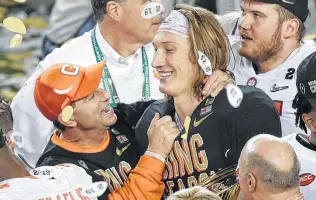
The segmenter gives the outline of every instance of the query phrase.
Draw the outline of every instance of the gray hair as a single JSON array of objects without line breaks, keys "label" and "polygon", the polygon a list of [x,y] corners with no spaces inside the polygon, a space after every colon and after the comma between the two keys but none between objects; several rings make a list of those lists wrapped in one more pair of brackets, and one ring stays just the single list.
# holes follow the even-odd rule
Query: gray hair
[{"label": "gray hair", "polygon": [[188,189],[181,190],[173,194],[166,199],[168,200],[221,200],[221,198],[209,190],[203,187],[200,186],[196,186]]},{"label": "gray hair", "polygon": [[242,12],[238,11],[234,11],[236,12],[230,12],[224,15],[218,15],[217,18],[220,24],[224,30],[227,35],[239,35],[238,30],[237,32],[238,27],[238,23],[239,19],[241,16]]},{"label": "gray hair", "polygon": [[301,167],[296,154],[292,146],[288,144],[291,150],[293,155],[294,163],[292,167],[289,171],[284,171],[253,151],[246,154],[245,165],[245,172],[248,172],[249,168],[256,169],[259,171],[258,177],[259,181],[262,181],[270,190],[275,191],[283,191],[295,187],[299,186],[300,179],[299,175]]},{"label": "gray hair", "polygon": [[109,1],[113,1],[118,3],[122,3],[128,0],[91,0],[91,3],[93,10],[94,17],[97,23],[102,22],[106,13],[106,6]]}]

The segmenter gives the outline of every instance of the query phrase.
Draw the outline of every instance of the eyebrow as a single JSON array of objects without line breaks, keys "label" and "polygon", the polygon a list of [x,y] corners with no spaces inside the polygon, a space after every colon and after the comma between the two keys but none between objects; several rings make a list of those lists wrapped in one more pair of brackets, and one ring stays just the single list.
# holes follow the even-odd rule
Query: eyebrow
[{"label": "eyebrow", "polygon": [[[162,41],[164,42],[159,42],[159,44],[170,44],[170,43],[178,45],[177,44],[177,43],[173,41]],[[155,48],[157,46],[157,43],[156,45],[154,41],[153,44]]]}]

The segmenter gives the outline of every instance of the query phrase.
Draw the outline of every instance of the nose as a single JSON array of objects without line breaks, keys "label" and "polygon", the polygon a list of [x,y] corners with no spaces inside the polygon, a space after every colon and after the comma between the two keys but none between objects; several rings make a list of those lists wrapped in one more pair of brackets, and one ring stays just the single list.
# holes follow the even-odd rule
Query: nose
[{"label": "nose", "polygon": [[161,67],[164,66],[166,57],[163,53],[159,53],[161,52],[157,50],[154,55],[154,57],[152,63],[152,67],[155,68]]},{"label": "nose", "polygon": [[238,27],[241,31],[241,29],[248,30],[250,29],[251,25],[251,18],[248,14],[244,14],[246,15],[241,16],[239,20],[239,24]]}]

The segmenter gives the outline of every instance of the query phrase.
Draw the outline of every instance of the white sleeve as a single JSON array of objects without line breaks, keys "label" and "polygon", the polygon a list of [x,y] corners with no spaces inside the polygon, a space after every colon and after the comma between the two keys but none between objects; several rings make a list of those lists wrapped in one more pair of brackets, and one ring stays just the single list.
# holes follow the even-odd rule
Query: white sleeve
[{"label": "white sleeve", "polygon": [[13,135],[16,135],[21,139],[12,141],[15,144],[14,149],[17,154],[25,160],[30,167],[34,167],[40,155],[46,146],[52,132],[53,132],[54,128],[53,124],[41,114],[36,105],[34,99],[34,89],[36,80],[38,76],[42,73],[44,68],[39,66],[36,71],[24,84],[13,100],[11,106],[13,117]]},{"label": "white sleeve", "polygon": [[[52,167],[47,166],[41,167],[31,170],[31,174],[37,174],[36,178],[32,178],[28,177],[11,179],[0,183],[0,200],[4,200],[22,199],[21,197],[28,200],[35,199],[58,199],[58,196],[61,197],[65,194],[73,199],[82,199],[82,197],[89,199],[97,200],[97,196],[99,196],[104,193],[107,188],[107,184],[104,182],[100,182],[92,183],[92,177],[86,173],[84,169],[75,165],[71,164],[65,164]],[[48,178],[38,174],[50,174],[53,179]],[[94,193],[90,193],[92,188]]]},{"label": "white sleeve", "polygon": [[53,123],[44,117],[36,106],[34,98],[34,93],[35,83],[40,74],[41,74],[47,69],[55,64],[60,63],[67,62],[70,56],[65,52],[69,51],[69,47],[67,48],[57,48],[42,61],[38,65],[33,75],[26,81],[13,100],[11,106],[13,117],[13,135],[16,134],[19,139],[18,141],[13,140],[15,153],[23,160],[32,168],[36,166],[36,163],[46,146],[49,140],[52,133],[55,129]]}]

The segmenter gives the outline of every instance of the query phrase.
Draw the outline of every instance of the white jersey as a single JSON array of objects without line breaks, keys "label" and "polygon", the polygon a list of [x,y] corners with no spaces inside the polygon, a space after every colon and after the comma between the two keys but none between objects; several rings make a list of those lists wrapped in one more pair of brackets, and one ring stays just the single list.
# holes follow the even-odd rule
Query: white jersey
[{"label": "white jersey", "polygon": [[301,165],[300,180],[300,188],[302,193],[303,193],[306,200],[311,200],[315,199],[316,193],[316,182],[315,178],[316,174],[316,151],[310,149],[304,146],[296,139],[297,135],[298,134],[292,134],[283,138],[285,141],[292,145],[296,153]]},{"label": "white jersey", "polygon": [[44,200],[49,199],[53,200],[62,199],[85,200],[83,199],[97,200],[97,197],[103,194],[107,188],[107,184],[104,182],[98,182],[92,183],[92,177],[85,172],[85,170],[80,167],[76,166],[72,164],[66,164],[52,167],[42,167],[31,170],[36,177],[32,177],[16,178],[7,180],[0,183],[0,200]]},{"label": "white jersey", "polygon": [[[57,63],[70,63],[82,66],[90,66],[97,63],[93,48],[90,31],[82,36],[73,40],[68,44],[63,45],[61,48],[56,49],[42,61],[39,64],[34,74],[29,78],[13,100],[11,106],[13,113],[14,122],[13,127],[13,134],[16,134],[14,138],[18,138],[15,144],[15,152],[32,167],[34,167],[39,157],[43,151],[54,129],[53,124],[42,115],[36,106],[34,99],[34,87],[36,79],[44,70]],[[109,70],[117,92],[122,103],[131,103],[141,100],[143,93],[143,85],[144,81],[142,59],[142,50],[140,49],[133,55],[126,58],[121,57],[103,38],[98,28],[96,28],[96,38],[103,54],[107,62],[106,63]],[[163,95],[159,90],[159,79],[155,78],[154,70],[150,67],[154,53],[154,49],[151,43],[145,46],[149,67],[150,94],[152,99],[162,99]],[[99,87],[103,88],[102,80]]]},{"label": "white jersey", "polygon": [[238,50],[240,46],[240,37],[233,36],[229,36],[232,47],[233,54],[230,59],[231,61],[228,70],[234,74],[237,85],[250,85],[261,89],[275,101],[276,107],[280,115],[283,136],[302,131],[295,124],[295,109],[292,108],[292,102],[297,94],[296,81],[296,75],[297,69],[301,62],[312,53],[316,51],[316,46],[312,45],[304,44],[292,52],[292,54],[288,57],[286,61],[270,71],[265,73],[257,74],[256,73],[253,67],[252,62],[243,57],[238,54]]}]

